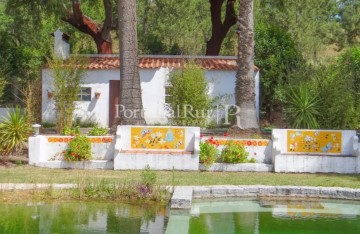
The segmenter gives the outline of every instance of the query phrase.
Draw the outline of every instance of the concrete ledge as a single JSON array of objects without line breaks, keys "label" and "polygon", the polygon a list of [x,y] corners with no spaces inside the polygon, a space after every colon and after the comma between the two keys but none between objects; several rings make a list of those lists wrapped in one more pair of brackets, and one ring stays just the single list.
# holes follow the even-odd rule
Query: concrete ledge
[{"label": "concrete ledge", "polygon": [[360,189],[325,187],[296,186],[275,186],[255,185],[245,186],[223,185],[219,185],[215,186],[193,186],[193,198],[208,198],[231,197],[292,197],[315,198],[324,198],[341,199],[356,200],[360,200]]},{"label": "concrete ledge", "polygon": [[272,172],[273,170],[273,165],[271,164],[257,163],[240,163],[236,164],[222,163],[215,163],[208,168],[206,168],[203,164],[199,164],[199,168],[200,170],[213,171],[230,171],[235,172],[244,171],[263,172]]},{"label": "concrete ledge", "polygon": [[238,186],[234,185],[216,185],[214,186],[179,186],[175,187],[172,199],[171,200],[171,208],[180,209],[190,209],[191,207],[192,198],[198,199],[203,198],[247,197],[278,197],[307,198],[324,199],[322,198],[335,199],[360,200],[360,189],[356,189],[335,187],[321,187],[299,186],[277,186],[255,185],[247,185],[249,186],[241,185]]},{"label": "concrete ledge", "polygon": [[173,195],[171,199],[171,208],[174,209],[190,209],[191,207],[193,192],[193,188],[190,186],[178,186],[176,187],[175,187]]},{"label": "concrete ledge", "polygon": [[103,160],[91,160],[89,161],[72,162],[62,161],[56,161],[38,162],[33,164],[34,166],[50,168],[79,169],[100,169],[113,170],[114,168],[114,163],[113,161]]}]

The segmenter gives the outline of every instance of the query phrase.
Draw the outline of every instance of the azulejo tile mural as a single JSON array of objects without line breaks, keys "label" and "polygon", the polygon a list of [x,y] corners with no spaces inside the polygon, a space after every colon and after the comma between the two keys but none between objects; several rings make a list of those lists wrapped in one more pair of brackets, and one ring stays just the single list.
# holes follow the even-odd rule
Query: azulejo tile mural
[{"label": "azulejo tile mural", "polygon": [[342,135],[341,131],[332,131],[310,130],[287,130],[287,152],[310,153],[322,153],[320,154],[329,153],[340,154],[342,150]]},{"label": "azulejo tile mural", "polygon": [[177,149],[182,150],[184,149],[185,135],[185,128],[171,128],[149,127],[131,127],[131,148],[136,149]]}]

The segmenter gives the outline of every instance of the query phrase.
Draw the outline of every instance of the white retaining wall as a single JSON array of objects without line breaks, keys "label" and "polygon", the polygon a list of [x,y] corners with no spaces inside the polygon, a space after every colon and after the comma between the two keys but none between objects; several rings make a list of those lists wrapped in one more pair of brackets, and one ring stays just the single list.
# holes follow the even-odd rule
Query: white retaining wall
[{"label": "white retaining wall", "polygon": [[[91,161],[87,162],[74,162],[68,163],[62,159],[62,153],[67,147],[67,142],[72,138],[69,136],[58,136],[40,135],[38,136],[29,138],[29,164],[35,166],[55,168],[90,168],[113,169],[111,165],[113,160],[114,154],[114,145],[115,143],[112,136],[100,136],[88,137],[98,142],[91,144],[92,148],[92,158],[94,162]],[[103,139],[106,139],[107,143],[99,142]]]},{"label": "white retaining wall", "polygon": [[[288,140],[287,133],[288,129],[273,129],[272,134],[273,142],[272,157],[274,164],[274,170],[275,172],[316,173],[341,173],[343,174],[360,173],[360,158],[358,138],[356,135],[356,131],[348,130],[338,131],[332,130],[328,130],[330,132],[341,132],[342,137],[341,142],[341,152],[337,153],[331,153],[321,152],[317,153],[295,152],[288,151]],[[320,130],[318,131],[326,132],[327,130]]]},{"label": "white retaining wall", "polygon": [[[115,170],[138,169],[143,170],[148,164],[151,169],[160,170],[170,170],[174,169],[179,170],[199,170],[199,152],[200,132],[200,128],[196,127],[180,127],[185,129],[185,135],[184,150],[171,150],[167,149],[157,150],[148,149],[138,150],[134,150],[131,146],[131,127],[135,127],[133,126],[118,126],[116,136],[114,167]],[[143,127],[144,129],[151,128],[151,126],[135,126],[137,127]],[[156,128],[163,128],[170,129],[174,127],[153,127]],[[192,152],[191,154],[182,154],[183,151]]]}]

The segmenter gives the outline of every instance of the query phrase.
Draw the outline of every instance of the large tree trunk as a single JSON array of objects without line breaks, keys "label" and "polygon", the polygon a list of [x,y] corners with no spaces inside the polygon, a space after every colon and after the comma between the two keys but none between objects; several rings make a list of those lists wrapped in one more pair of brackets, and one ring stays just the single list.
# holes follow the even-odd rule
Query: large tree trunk
[{"label": "large tree trunk", "polygon": [[137,24],[136,5],[136,1],[132,0],[118,0],[119,24],[120,46],[120,106],[118,123],[122,125],[142,125],[146,124],[143,115],[143,109],[141,92],[140,79],[138,68],[138,57],[137,34]]},{"label": "large tree trunk", "polygon": [[238,69],[236,75],[236,105],[241,108],[237,116],[238,123],[237,124],[240,129],[258,129],[259,127],[256,111],[255,89],[254,66],[254,32],[253,9],[253,0],[241,0],[240,3],[238,22],[239,29],[238,31],[239,35],[238,50]]},{"label": "large tree trunk", "polygon": [[79,0],[72,0],[72,12],[69,11],[65,17],[62,17],[62,20],[68,23],[80,31],[91,36],[96,44],[98,54],[112,54],[113,50],[112,49],[112,42],[110,32],[112,28],[112,15],[111,8],[112,8],[110,0],[103,0],[105,11],[105,19],[103,24],[101,28],[99,27],[97,23],[87,16],[83,14]]},{"label": "large tree trunk", "polygon": [[212,34],[210,39],[207,43],[206,50],[206,56],[215,56],[219,55],[222,43],[231,27],[236,24],[236,16],[235,12],[234,7],[236,0],[227,0],[226,7],[226,13],[223,23],[221,15],[222,10],[222,6],[225,0],[210,0],[210,8],[212,28]]}]

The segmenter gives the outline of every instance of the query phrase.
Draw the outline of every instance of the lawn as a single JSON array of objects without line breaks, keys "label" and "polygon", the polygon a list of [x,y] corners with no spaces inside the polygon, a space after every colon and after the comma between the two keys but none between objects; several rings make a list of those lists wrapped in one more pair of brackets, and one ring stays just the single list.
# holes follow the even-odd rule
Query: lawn
[{"label": "lawn", "polygon": [[[360,175],[319,174],[295,174],[273,173],[239,172],[201,172],[179,171],[156,171],[157,177],[157,184],[162,185],[254,185],[284,185],[307,186],[341,187],[360,188]],[[0,167],[0,183],[77,183],[87,181],[100,181],[105,179],[110,182],[114,182],[119,183],[123,181],[139,181],[140,177],[141,171],[125,171],[103,170],[88,170],[66,169],[56,169],[42,168],[27,166],[17,166],[8,168]]]}]

